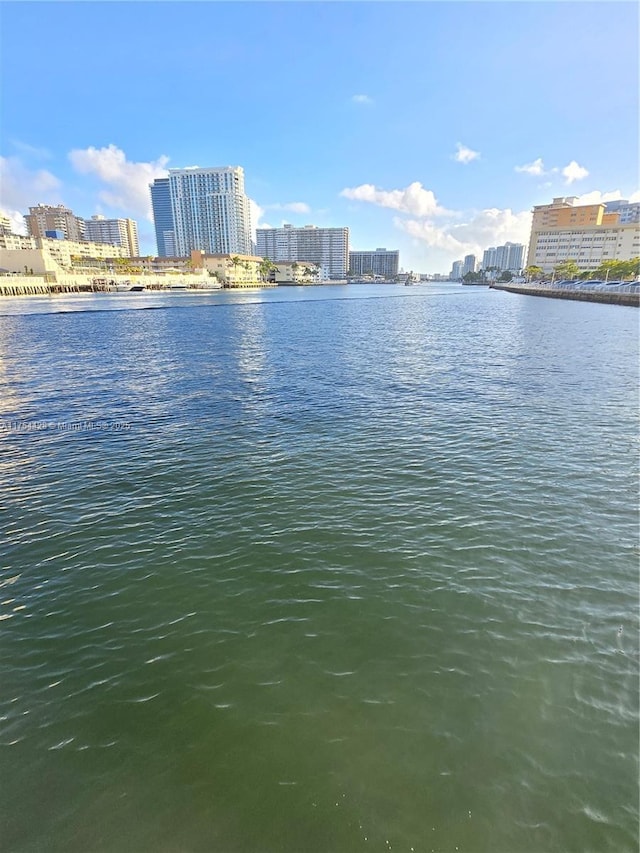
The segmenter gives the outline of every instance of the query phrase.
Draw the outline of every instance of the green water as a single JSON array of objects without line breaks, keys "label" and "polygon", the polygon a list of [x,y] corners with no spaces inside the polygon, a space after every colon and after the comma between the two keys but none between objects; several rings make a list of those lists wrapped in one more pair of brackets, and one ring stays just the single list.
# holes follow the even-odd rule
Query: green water
[{"label": "green water", "polygon": [[361,851],[467,851],[471,853],[635,852],[638,843],[638,312],[624,307],[541,299],[450,285],[414,287],[352,285],[202,296],[122,295],[0,302],[0,525],[1,848],[8,851],[160,851],[164,853],[357,853]]}]

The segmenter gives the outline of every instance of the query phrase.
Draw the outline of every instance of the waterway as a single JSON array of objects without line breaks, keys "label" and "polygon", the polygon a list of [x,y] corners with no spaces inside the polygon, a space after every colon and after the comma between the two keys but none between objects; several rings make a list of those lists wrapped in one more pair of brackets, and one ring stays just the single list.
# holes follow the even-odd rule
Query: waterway
[{"label": "waterway", "polygon": [[412,287],[353,285],[210,294],[122,294],[2,300],[0,307],[0,846],[11,853],[147,853],[358,853],[362,851],[466,851],[470,853],[636,853],[638,846],[638,309],[531,297],[478,288],[431,284]]}]

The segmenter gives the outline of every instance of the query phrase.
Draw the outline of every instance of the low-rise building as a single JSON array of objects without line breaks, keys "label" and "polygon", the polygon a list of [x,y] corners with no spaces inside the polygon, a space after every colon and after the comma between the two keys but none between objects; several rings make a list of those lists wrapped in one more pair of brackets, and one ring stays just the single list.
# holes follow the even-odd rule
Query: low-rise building
[{"label": "low-rise building", "polygon": [[120,247],[104,244],[45,238],[22,237],[18,235],[0,235],[0,267],[12,272],[22,272],[27,271],[40,274],[62,271],[67,272],[80,269],[104,269],[109,267],[109,261],[114,262],[120,258],[126,258],[125,250]]},{"label": "low-rise building", "polygon": [[9,230],[0,230],[0,249],[10,250],[21,249],[27,249],[36,248],[36,239],[33,237],[13,233]]},{"label": "low-rise building", "polygon": [[179,257],[168,257],[138,256],[130,258],[130,262],[131,266],[138,268],[144,273],[162,274],[182,273],[188,272],[195,268],[191,258]]},{"label": "low-rise building", "polygon": [[192,250],[191,255],[191,268],[196,269],[205,269],[214,277],[226,287],[234,288],[251,287],[258,287],[265,283],[261,268],[263,258],[251,255],[209,254],[199,250]]},{"label": "low-rise building", "polygon": [[268,280],[276,284],[306,284],[317,283],[320,278],[320,267],[312,262],[300,261],[281,261],[274,262],[269,275]]}]

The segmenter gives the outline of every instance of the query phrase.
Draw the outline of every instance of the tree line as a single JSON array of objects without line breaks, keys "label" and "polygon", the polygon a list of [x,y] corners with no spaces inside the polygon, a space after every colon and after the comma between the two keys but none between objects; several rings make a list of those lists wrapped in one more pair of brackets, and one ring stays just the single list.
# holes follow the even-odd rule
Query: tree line
[{"label": "tree line", "polygon": [[[586,271],[581,269],[575,259],[568,259],[557,264],[553,269],[554,277],[559,279],[580,280],[594,279],[611,281],[632,279],[640,277],[640,256],[629,260],[605,260],[594,270]],[[544,273],[541,267],[534,265],[525,268],[524,273],[528,280],[536,280],[548,278],[548,274]]]}]

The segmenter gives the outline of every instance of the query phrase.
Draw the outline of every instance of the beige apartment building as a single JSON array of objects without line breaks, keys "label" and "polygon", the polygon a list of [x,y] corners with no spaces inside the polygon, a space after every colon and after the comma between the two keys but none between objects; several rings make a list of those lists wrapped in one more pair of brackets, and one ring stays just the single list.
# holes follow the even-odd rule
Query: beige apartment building
[{"label": "beige apartment building", "polygon": [[192,250],[191,255],[191,265],[194,270],[205,269],[222,284],[228,287],[258,287],[264,284],[259,268],[264,258],[251,255],[239,254],[209,254],[199,250]]},{"label": "beige apartment building", "polygon": [[85,240],[97,243],[104,243],[123,247],[129,257],[135,257],[139,255],[139,246],[137,226],[136,221],[128,218],[107,219],[101,215],[95,215],[89,220],[85,220]]},{"label": "beige apartment building", "polygon": [[11,272],[24,272],[25,268],[37,274],[76,270],[81,267],[91,267],[94,262],[103,265],[111,259],[127,257],[126,252],[122,247],[90,242],[28,237],[12,234],[8,235],[0,235],[0,267]]},{"label": "beige apartment building", "polygon": [[320,269],[318,265],[312,262],[298,261],[278,261],[273,263],[273,267],[269,278],[273,283],[280,284],[293,283],[302,284],[318,283],[320,276]]},{"label": "beige apartment building", "polygon": [[606,260],[628,260],[640,256],[640,226],[636,223],[620,223],[619,212],[606,213],[606,204],[576,205],[577,197],[561,197],[553,200],[553,204],[534,207],[527,266],[538,266],[546,273],[552,273],[556,265],[568,260],[574,260],[582,271],[594,271]]}]

